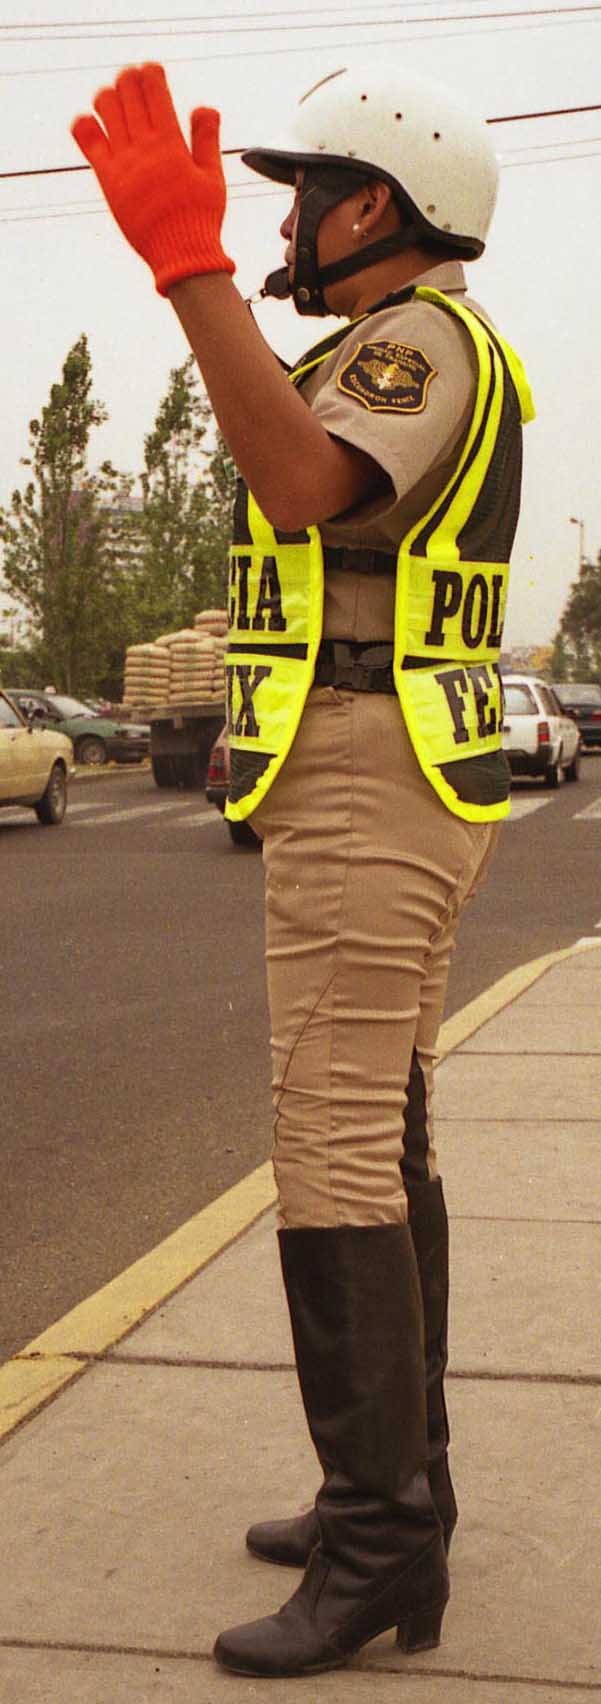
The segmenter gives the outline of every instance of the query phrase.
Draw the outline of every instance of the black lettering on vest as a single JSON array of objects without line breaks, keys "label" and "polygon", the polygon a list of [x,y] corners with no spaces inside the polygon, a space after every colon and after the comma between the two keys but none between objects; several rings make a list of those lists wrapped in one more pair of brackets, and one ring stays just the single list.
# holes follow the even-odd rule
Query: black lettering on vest
[{"label": "black lettering on vest", "polygon": [[486,713],[489,708],[489,693],[494,684],[493,680],[486,664],[468,666],[467,673],[472,683],[476,702],[478,734],[480,738],[486,738],[497,732],[497,714],[495,706],[490,706],[490,714],[487,719]]},{"label": "black lettering on vest", "polygon": [[282,611],[282,598],[276,560],[274,556],[265,556],[262,562],[260,586],[255,612],[252,622],[253,631],[265,631],[266,624],[263,618],[264,611],[269,611],[268,630],[281,632],[286,630],[287,624]]},{"label": "black lettering on vest", "polygon": [[465,705],[465,697],[468,691],[468,682],[466,671],[460,665],[435,674],[435,679],[441,686],[445,694],[453,723],[455,744],[462,744],[468,742],[469,736],[464,717]]},{"label": "black lettering on vest", "polygon": [[[476,649],[482,641],[485,631],[488,612],[488,588],[486,580],[483,574],[477,572],[470,581],[466,592],[462,617],[462,638],[467,648]],[[474,610],[476,603],[477,594],[479,594],[479,606],[476,619],[476,626],[473,625]]]},{"label": "black lettering on vest", "polygon": [[503,624],[499,622],[501,594],[504,578],[503,574],[493,574],[492,579],[492,605],[489,631],[487,641],[488,645],[492,648],[500,648],[502,640]]},{"label": "black lettering on vest", "polygon": [[236,723],[233,731],[236,737],[259,737],[260,729],[256,719],[253,699],[257,689],[264,679],[270,676],[272,672],[272,668],[268,666],[257,666],[247,665],[237,664],[235,670],[239,682],[242,696],[242,702]]},{"label": "black lettering on vest", "polygon": [[231,597],[229,611],[229,628],[237,628],[242,631],[250,630],[250,620],[248,614],[248,571],[252,560],[250,555],[243,555],[233,554],[231,560],[230,583]]},{"label": "black lettering on vest", "polygon": [[461,602],[463,584],[461,574],[450,570],[433,570],[432,579],[435,584],[435,590],[430,629],[425,636],[425,644],[441,645],[444,639],[443,623],[458,612]]}]

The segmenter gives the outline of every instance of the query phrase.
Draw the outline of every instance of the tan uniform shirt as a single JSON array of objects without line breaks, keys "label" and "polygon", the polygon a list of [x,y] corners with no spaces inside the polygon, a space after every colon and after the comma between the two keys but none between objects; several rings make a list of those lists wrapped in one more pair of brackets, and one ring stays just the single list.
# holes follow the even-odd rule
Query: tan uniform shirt
[{"label": "tan uniform shirt", "polygon": [[[386,473],[390,488],[374,500],[320,525],[324,543],[389,550],[393,559],[401,538],[443,489],[458,460],[471,419],[477,382],[477,362],[471,339],[462,324],[428,302],[412,301],[371,314],[305,382],[301,393],[328,432],[368,453]],[[420,412],[375,411],[340,388],[339,380],[359,343],[403,345],[420,352],[434,372],[427,384]],[[394,574],[358,574],[348,570],[327,570],[325,587],[324,634],[330,637],[365,640],[391,638],[394,630]],[[483,310],[468,296],[463,265],[451,260],[430,269],[411,282],[435,288],[482,314]]]}]

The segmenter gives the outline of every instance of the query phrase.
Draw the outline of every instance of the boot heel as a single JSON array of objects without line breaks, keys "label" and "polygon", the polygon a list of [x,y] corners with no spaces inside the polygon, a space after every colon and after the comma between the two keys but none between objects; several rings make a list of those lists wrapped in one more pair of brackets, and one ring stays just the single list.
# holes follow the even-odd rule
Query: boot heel
[{"label": "boot heel", "polygon": [[442,1622],[446,1606],[446,1603],[441,1606],[432,1607],[408,1613],[406,1617],[397,1626],[396,1644],[406,1655],[439,1647],[440,1642]]}]

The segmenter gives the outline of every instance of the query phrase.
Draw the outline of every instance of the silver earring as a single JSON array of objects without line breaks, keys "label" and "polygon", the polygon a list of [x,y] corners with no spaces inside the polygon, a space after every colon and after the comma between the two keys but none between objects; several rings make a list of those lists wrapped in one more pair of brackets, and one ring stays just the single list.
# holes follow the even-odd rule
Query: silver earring
[{"label": "silver earring", "polygon": [[360,226],[358,222],[355,222],[352,227],[352,233],[356,235],[360,233]]}]

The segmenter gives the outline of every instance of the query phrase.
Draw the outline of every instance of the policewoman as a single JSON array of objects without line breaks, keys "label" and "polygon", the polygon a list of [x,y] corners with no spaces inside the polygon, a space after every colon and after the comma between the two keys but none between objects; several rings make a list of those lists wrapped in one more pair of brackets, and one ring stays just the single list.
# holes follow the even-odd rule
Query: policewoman
[{"label": "policewoman", "polygon": [[462,905],[481,879],[508,804],[509,776],[501,748],[500,651],[511,550],[519,512],[522,426],[534,412],[521,360],[467,293],[463,263],[482,254],[496,197],[497,169],[486,126],[442,87],[385,63],[327,77],[301,99],[291,136],[247,152],[247,165],[293,190],[293,206],[283,225],[286,267],[266,280],[265,293],[292,296],[300,316],[338,315],[342,325],[286,373],[263,340],[235,287],[220,233],[226,198],[215,111],[196,109],[187,148],[159,65],[126,70],[72,129],[118,221],[180,317],[240,476],[230,573],[227,684],[232,776],[227,815],[251,823],[263,840],[280,1252],[303,1401],[323,1480],[310,1513],[251,1527],[247,1544],[261,1558],[304,1568],[300,1587],[278,1613],[220,1634],[214,1652],[223,1667],[251,1676],[300,1676],[343,1665],[366,1641],[391,1628],[405,1653],[437,1646],[449,1590],[447,1556],[457,1512],[447,1461],[448,1425],[442,1384],[447,1355],[448,1225],[432,1133],[432,1072],[453,942]]}]

